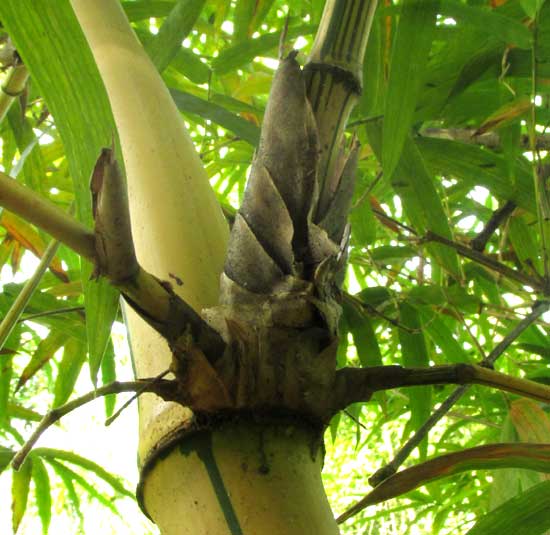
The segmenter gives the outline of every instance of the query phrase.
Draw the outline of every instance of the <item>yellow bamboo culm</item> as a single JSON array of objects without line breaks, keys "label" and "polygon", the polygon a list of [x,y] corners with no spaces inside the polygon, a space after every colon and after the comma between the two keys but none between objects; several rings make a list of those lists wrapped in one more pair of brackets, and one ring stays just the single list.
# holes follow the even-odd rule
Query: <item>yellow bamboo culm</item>
[{"label": "yellow bamboo culm", "polygon": [[[132,30],[118,0],[71,0],[73,9],[90,46],[108,94],[121,144],[128,185],[128,193],[133,236],[138,261],[142,267],[160,279],[171,282],[176,292],[197,311],[217,303],[219,278],[223,266],[228,236],[228,227],[209,183],[208,178],[179,113],[163,81]],[[171,354],[164,340],[130,310],[125,310],[137,376],[145,377],[156,376],[169,366]],[[139,456],[142,461],[162,437],[179,426],[189,415],[181,406],[165,403],[151,395],[140,398],[140,439]]]}]

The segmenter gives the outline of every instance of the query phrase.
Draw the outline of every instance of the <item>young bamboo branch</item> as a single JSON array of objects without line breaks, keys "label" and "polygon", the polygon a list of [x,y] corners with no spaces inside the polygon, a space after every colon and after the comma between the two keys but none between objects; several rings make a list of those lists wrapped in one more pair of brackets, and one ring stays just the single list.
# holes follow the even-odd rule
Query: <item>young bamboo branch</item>
[{"label": "young bamboo branch", "polygon": [[[466,384],[458,387],[453,392],[432,414],[425,422],[401,448],[392,460],[387,464],[378,470],[369,478],[369,482],[372,486],[376,486],[382,481],[394,474],[412,452],[420,443],[437,422],[447,414],[447,413],[471,386]],[[520,336],[522,332],[537,320],[542,314],[548,310],[550,303],[542,301],[535,304],[531,313],[520,321],[516,326],[491,352],[481,363],[481,366],[487,367],[491,367],[502,353]]]},{"label": "young bamboo branch", "polygon": [[54,257],[59,246],[59,242],[54,240],[47,247],[40,261],[38,266],[32,276],[26,282],[23,288],[2,320],[0,324],[0,350],[2,349],[13,328],[20,319],[21,315],[26,307],[40,281]]},{"label": "young bamboo branch", "polygon": [[[176,295],[169,284],[159,280],[138,265],[133,252],[133,246],[125,219],[129,217],[127,207],[123,209],[125,197],[122,193],[123,179],[114,162],[110,149],[106,149],[94,171],[95,177],[95,210],[100,222],[95,233],[82,224],[30,189],[26,188],[4,173],[0,172],[0,205],[22,217],[67,245],[96,266],[96,275],[104,275],[119,289],[132,307],[154,328],[172,344],[189,328],[194,341],[201,345],[206,355],[215,360],[221,355],[225,346],[220,336],[204,322],[200,316],[185,302]],[[98,190],[99,180],[102,186]],[[99,173],[103,178],[97,179]]]},{"label": "young bamboo branch", "polygon": [[[492,149],[498,149],[501,145],[501,140],[498,132],[487,132],[482,134],[476,135],[476,129],[472,128],[426,128],[420,132],[421,136],[439,139],[445,139],[457,141],[464,143],[480,145]],[[537,134],[535,138],[535,150],[550,150],[550,134],[546,133],[544,134]],[[520,138],[520,147],[524,150],[531,150],[532,148],[528,134],[523,134]]]},{"label": "young bamboo branch", "polygon": [[355,402],[368,401],[374,392],[396,388],[423,385],[450,384],[470,385],[475,384],[488,386],[547,403],[550,402],[550,387],[546,385],[525,379],[509,376],[479,365],[459,364],[437,366],[426,368],[408,368],[397,365],[361,368],[342,368],[336,372],[335,398],[338,411]]},{"label": "young bamboo branch", "polygon": [[471,247],[478,252],[482,253],[487,243],[495,232],[508,218],[512,214],[516,207],[516,204],[512,201],[506,201],[499,209],[495,210],[491,217],[483,228],[474,239],[471,240]]},{"label": "young bamboo branch", "polygon": [[167,400],[177,399],[175,395],[176,390],[174,381],[160,380],[157,377],[152,379],[143,379],[127,382],[121,382],[115,381],[90,392],[48,412],[43,418],[31,436],[14,457],[11,464],[14,469],[18,470],[35,444],[44,432],[61,418],[71,412],[88,403],[106,395],[115,394],[126,392],[153,392]]},{"label": "young bamboo branch", "polygon": [[550,288],[548,288],[548,283],[539,277],[534,277],[513,269],[481,253],[466,246],[448,239],[429,230],[422,241],[428,242],[433,241],[447,246],[457,251],[460,255],[470,259],[504,276],[521,284],[529,286],[538,291],[548,294],[550,293]]}]

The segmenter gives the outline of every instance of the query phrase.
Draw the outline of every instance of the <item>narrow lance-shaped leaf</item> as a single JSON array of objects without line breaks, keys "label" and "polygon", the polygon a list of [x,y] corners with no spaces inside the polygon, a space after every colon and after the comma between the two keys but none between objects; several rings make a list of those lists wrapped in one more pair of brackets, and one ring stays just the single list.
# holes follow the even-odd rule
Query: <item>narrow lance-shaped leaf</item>
[{"label": "narrow lance-shaped leaf", "polygon": [[28,497],[32,471],[32,460],[28,460],[23,465],[19,471],[13,471],[12,476],[12,520],[13,532],[17,533],[22,519],[27,508]]},{"label": "narrow lance-shaped leaf", "polygon": [[65,403],[68,399],[73,391],[77,378],[86,359],[86,352],[85,347],[80,341],[75,338],[70,338],[65,345],[63,356],[58,368],[58,372],[54,389],[54,399],[53,406],[57,407]]},{"label": "narrow lance-shaped leaf", "polygon": [[[67,152],[70,174],[73,179],[79,220],[92,226],[91,201],[88,187],[90,174],[102,147],[109,145],[116,129],[105,90],[89,48],[68,0],[62,0],[52,3],[47,0],[5,0],[0,3],[0,17],[23,60],[31,73],[31,77],[39,87],[53,116]],[[85,303],[87,310],[87,331],[100,339],[107,337],[119,303],[113,297],[118,292],[104,283],[91,281],[90,276],[92,268],[88,262],[82,261],[82,280],[85,291]],[[96,353],[96,348],[92,347],[90,354],[96,355],[96,360],[100,360]],[[79,80],[79,89],[75,91],[74,80]],[[110,302],[110,308],[102,305]]]},{"label": "narrow lance-shaped leaf", "polygon": [[366,507],[404,494],[412,490],[442,478],[469,471],[478,470],[490,470],[508,468],[518,468],[550,472],[550,446],[546,444],[495,444],[466,449],[462,451],[440,456],[409,468],[404,469],[382,482],[338,519],[342,521]]},{"label": "narrow lance-shaped leaf", "polygon": [[178,0],[160,28],[157,35],[149,43],[147,50],[153,62],[160,72],[166,68],[181,47],[181,43],[189,33],[199,16],[205,2],[205,0]]},{"label": "narrow lance-shaped leaf", "polygon": [[[403,358],[403,365],[413,367],[427,367],[429,364],[429,359],[428,352],[420,318],[416,309],[407,302],[402,302],[399,307],[399,321],[405,328],[399,330],[399,337]],[[412,387],[408,391],[411,416],[407,426],[408,431],[414,431],[420,427],[430,415],[431,407],[431,387]],[[425,457],[427,452],[427,439],[420,444],[420,452],[422,457]]]},{"label": "narrow lance-shaped leaf", "polygon": [[489,513],[479,520],[473,528],[467,532],[467,535],[537,535],[545,533],[550,527],[550,485],[550,481],[545,481],[531,488],[508,501]]},{"label": "narrow lance-shaped leaf", "polygon": [[47,535],[51,519],[52,502],[50,482],[48,472],[41,459],[37,456],[32,455],[32,478],[34,483],[35,493],[35,498],[39,516],[41,521],[43,534]]},{"label": "narrow lance-shaped leaf", "polygon": [[391,177],[399,160],[404,143],[411,126],[416,103],[421,86],[424,80],[424,74],[432,41],[439,4],[439,0],[405,0],[402,5],[392,52],[387,96],[385,105],[382,150],[382,162],[385,174]]}]

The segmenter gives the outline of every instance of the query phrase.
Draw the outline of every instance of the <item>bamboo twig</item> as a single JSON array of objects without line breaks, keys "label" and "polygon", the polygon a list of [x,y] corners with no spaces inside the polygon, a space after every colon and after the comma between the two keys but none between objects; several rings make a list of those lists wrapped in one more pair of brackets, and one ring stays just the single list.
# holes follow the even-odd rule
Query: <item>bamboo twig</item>
[{"label": "bamboo twig", "polygon": [[[432,414],[426,421],[401,448],[392,460],[373,474],[369,479],[369,483],[375,487],[382,481],[395,473],[412,452],[420,443],[433,427],[454,405],[471,386],[466,384],[458,387],[453,392]],[[546,301],[542,301],[535,304],[531,313],[519,322],[517,326],[500,342],[482,362],[481,365],[491,367],[499,356],[519,337],[521,333],[537,320],[540,316],[549,309],[550,303]]]},{"label": "bamboo twig", "polygon": [[194,341],[200,345],[207,356],[214,361],[222,355],[225,345],[218,333],[208,326],[197,313],[172,290],[170,284],[163,282],[144,270],[135,262],[129,224],[128,209],[124,209],[123,178],[116,168],[111,149],[105,149],[97,163],[92,182],[95,197],[94,210],[99,217],[98,226],[95,233],[82,224],[30,189],[23,186],[4,173],[0,172],[0,205],[40,228],[67,245],[96,266],[96,276],[103,275],[120,290],[130,305],[156,330],[172,344],[189,328]]},{"label": "bamboo twig", "polygon": [[22,314],[48,267],[55,256],[60,242],[53,240],[47,247],[43,254],[38,266],[32,276],[26,282],[20,293],[17,296],[12,305],[0,323],[0,350],[2,349],[13,328],[19,321]]},{"label": "bamboo twig", "polygon": [[[121,382],[115,381],[90,392],[48,412],[43,418],[31,436],[13,458],[11,463],[14,470],[18,470],[35,444],[44,432],[64,416],[82,406],[103,396],[127,392],[152,392],[158,395],[161,391],[166,394],[171,391],[172,381],[159,381],[157,377],[152,379],[143,379],[127,382]],[[170,399],[169,394],[165,399]]]},{"label": "bamboo twig", "polygon": [[487,386],[548,403],[550,402],[550,386],[525,379],[510,376],[479,365],[464,364],[435,366],[426,368],[408,368],[397,365],[360,368],[345,367],[336,372],[335,393],[335,410],[340,410],[354,402],[368,401],[374,392],[403,387],[427,385],[448,384],[470,385],[475,384]]}]

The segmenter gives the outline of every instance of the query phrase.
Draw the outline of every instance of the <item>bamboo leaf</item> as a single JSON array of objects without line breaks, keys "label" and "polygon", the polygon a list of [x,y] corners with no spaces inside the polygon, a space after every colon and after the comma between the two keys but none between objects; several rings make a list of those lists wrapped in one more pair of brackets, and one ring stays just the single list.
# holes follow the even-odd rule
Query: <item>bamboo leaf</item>
[{"label": "bamboo leaf", "polygon": [[532,35],[528,28],[519,21],[502,14],[494,9],[488,9],[484,6],[478,5],[471,5],[465,4],[457,0],[445,0],[441,6],[442,14],[451,17],[464,24],[475,27],[485,33],[497,38],[507,44],[513,46],[525,49],[529,49],[532,44]]},{"label": "bamboo leaf", "polygon": [[505,158],[476,146],[448,140],[428,138],[419,138],[416,142],[429,167],[436,172],[457,178],[472,188],[478,185],[482,185],[491,191],[497,198],[513,201],[519,206],[531,212],[536,213],[534,186],[530,169],[523,161],[517,160],[515,168],[515,185],[509,180],[508,164]]},{"label": "bamboo leaf", "polygon": [[88,344],[90,377],[95,387],[97,383],[97,376],[111,335],[110,330],[103,328],[96,331],[94,328],[101,324],[105,317],[114,319],[118,310],[119,300],[118,292],[112,292],[109,283],[105,278],[101,278],[92,283],[88,283],[88,289],[93,283],[98,287],[88,294],[88,304],[86,312],[86,327]]},{"label": "bamboo leaf", "polygon": [[[219,75],[226,74],[245,65],[255,59],[255,57],[265,55],[272,50],[277,49],[280,39],[280,31],[265,34],[253,39],[249,39],[233,46],[222,50],[218,56],[212,60],[212,69]],[[317,29],[315,25],[301,25],[303,26],[288,27],[287,38],[291,39],[296,37],[309,35]]]},{"label": "bamboo leaf", "polygon": [[384,123],[382,145],[382,163],[386,177],[391,177],[398,163],[404,144],[412,123],[415,107],[422,83],[434,32],[436,18],[439,6],[439,1],[433,0],[403,0],[391,58],[388,88],[384,112]]},{"label": "bamboo leaf", "polygon": [[550,490],[550,481],[545,481],[535,486],[506,502],[479,520],[473,528],[467,532],[467,535],[536,535],[543,534],[550,526]]},{"label": "bamboo leaf", "polygon": [[475,447],[437,457],[403,470],[390,477],[380,484],[359,502],[363,508],[395,497],[442,478],[465,472],[476,470],[490,470],[506,468],[518,468],[542,471],[550,474],[550,444],[513,444],[497,444]]},{"label": "bamboo leaf", "polygon": [[[109,145],[116,129],[107,96],[92,55],[68,0],[60,0],[53,3],[46,0],[3,0],[0,4],[0,17],[32,77],[40,89],[56,122],[56,126],[64,144],[74,185],[78,216],[82,222],[92,226],[91,198],[89,192],[89,178],[101,149]],[[81,278],[85,289],[85,303],[88,320],[88,333],[94,333],[99,340],[107,338],[119,303],[112,297],[118,293],[111,286],[90,281],[91,265],[83,261]],[[96,307],[104,303],[114,303],[109,310],[105,306],[100,314]],[[90,353],[99,361],[95,345]],[[79,80],[79,91],[74,90],[74,80]]]},{"label": "bamboo leaf", "polygon": [[344,316],[350,331],[353,337],[358,356],[362,366],[377,366],[382,364],[382,358],[380,350],[372,324],[369,318],[358,313],[356,309],[347,303],[344,303]]},{"label": "bamboo leaf", "polygon": [[[403,360],[403,365],[413,367],[425,367],[429,366],[429,357],[420,317],[416,309],[404,300],[399,307],[399,311],[400,323],[409,330],[399,329],[399,338]],[[421,426],[430,415],[431,407],[431,387],[414,387],[407,390],[411,415],[407,428],[409,431],[415,430]],[[427,441],[425,438],[419,447],[421,456],[425,458],[427,451]]]},{"label": "bamboo leaf", "polygon": [[80,499],[73,483],[71,475],[65,466],[61,463],[56,462],[55,459],[49,459],[48,461],[57,474],[62,480],[67,492],[68,499],[73,511],[79,518],[82,526],[83,520],[83,516],[80,507]]},{"label": "bamboo leaf", "polygon": [[29,362],[21,374],[17,384],[16,391],[20,388],[44,366],[53,356],[58,349],[63,346],[67,339],[67,334],[61,331],[54,330],[49,333],[47,337],[42,340],[33,354]]},{"label": "bamboo leaf", "polygon": [[0,445],[0,474],[9,466],[12,459],[15,454],[11,449],[5,447]]},{"label": "bamboo leaf", "polygon": [[86,458],[80,456],[72,452],[49,448],[36,448],[33,455],[37,455],[49,461],[54,459],[76,465],[84,469],[92,472],[98,477],[103,480],[112,487],[115,491],[124,496],[132,497],[135,495],[125,487],[121,480],[96,463]]},{"label": "bamboo leaf", "polygon": [[54,399],[53,406],[57,407],[65,403],[69,398],[72,392],[86,358],[85,346],[78,340],[74,338],[69,338],[66,343],[64,349],[63,356],[58,368],[58,372],[54,388]]},{"label": "bamboo leaf", "polygon": [[[42,258],[47,246],[44,240],[32,226],[22,219],[12,213],[4,210],[0,218],[0,222],[7,231],[10,236],[23,247],[32,252],[38,258]],[[50,264],[50,270],[64,282],[68,281],[67,275],[62,266],[59,256],[56,256]]]},{"label": "bamboo leaf", "polygon": [[205,0],[178,0],[160,28],[158,34],[150,41],[147,51],[156,67],[161,72],[168,66],[181,48],[181,43],[192,29],[202,10]]},{"label": "bamboo leaf", "polygon": [[135,1],[126,1],[122,2],[122,6],[129,20],[135,22],[151,18],[159,18],[167,16],[174,7],[174,1],[142,0]]},{"label": "bamboo leaf", "polygon": [[12,476],[12,487],[11,491],[12,499],[12,522],[13,532],[17,533],[22,519],[25,513],[27,506],[32,470],[32,462],[29,458],[22,466],[19,471],[13,471]]},{"label": "bamboo leaf", "polygon": [[[116,368],[114,348],[111,341],[108,346],[101,364],[101,374],[102,384],[105,385],[110,383],[116,380]],[[107,419],[113,414],[116,402],[116,395],[110,395],[104,396],[105,414]]]},{"label": "bamboo leaf", "polygon": [[197,115],[204,119],[210,120],[232,132],[253,146],[257,145],[259,138],[259,128],[250,122],[228,111],[222,106],[207,101],[193,95],[176,90],[170,90],[177,107],[180,111]]},{"label": "bamboo leaf", "polygon": [[47,535],[51,519],[52,502],[49,475],[41,459],[35,455],[32,455],[32,478],[34,482],[35,494],[35,498],[39,516],[41,521],[43,534]]},{"label": "bamboo leaf", "polygon": [[27,408],[15,403],[9,402],[7,408],[7,412],[11,418],[16,418],[34,422],[40,422],[44,416],[33,410]]},{"label": "bamboo leaf", "polygon": [[519,399],[512,402],[510,408],[510,417],[519,437],[522,442],[529,442],[550,443],[550,418],[546,412],[541,408],[539,404],[527,399]]}]

